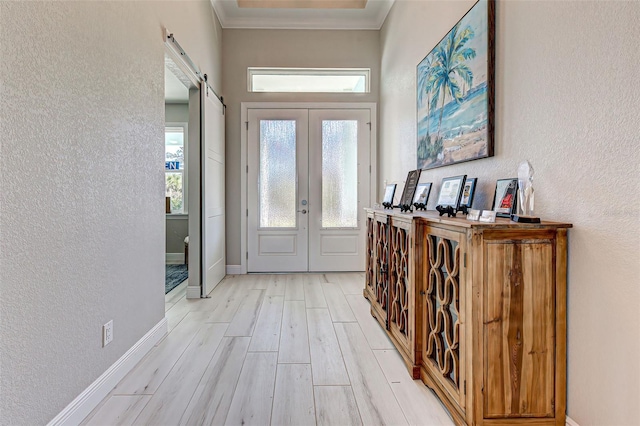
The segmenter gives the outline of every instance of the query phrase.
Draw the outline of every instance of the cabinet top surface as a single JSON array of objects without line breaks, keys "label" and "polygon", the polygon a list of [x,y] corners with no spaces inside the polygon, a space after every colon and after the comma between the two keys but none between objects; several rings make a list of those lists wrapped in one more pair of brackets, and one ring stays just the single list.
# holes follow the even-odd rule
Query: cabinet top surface
[{"label": "cabinet top surface", "polygon": [[401,213],[399,209],[365,208],[365,211],[371,213],[382,214],[399,218],[412,219],[423,219],[433,223],[438,223],[468,228],[524,228],[528,229],[549,228],[571,228],[573,224],[548,221],[542,220],[541,223],[532,224],[526,223],[520,223],[512,221],[508,218],[497,217],[495,223],[489,223],[469,220],[460,212],[457,217],[447,217],[446,215],[440,216],[438,212],[430,210],[426,211],[418,211]]}]

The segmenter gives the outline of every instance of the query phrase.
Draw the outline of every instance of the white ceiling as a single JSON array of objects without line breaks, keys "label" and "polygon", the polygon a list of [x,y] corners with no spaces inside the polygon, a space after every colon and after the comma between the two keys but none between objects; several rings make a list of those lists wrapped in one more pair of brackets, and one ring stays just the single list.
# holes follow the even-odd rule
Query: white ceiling
[{"label": "white ceiling", "polygon": [[395,0],[368,0],[366,7],[362,9],[323,9],[247,8],[239,8],[235,0],[211,0],[223,28],[287,29],[364,29],[379,30]]},{"label": "white ceiling", "polygon": [[171,70],[165,66],[165,103],[188,103],[189,97],[189,91],[183,82],[179,80]]}]

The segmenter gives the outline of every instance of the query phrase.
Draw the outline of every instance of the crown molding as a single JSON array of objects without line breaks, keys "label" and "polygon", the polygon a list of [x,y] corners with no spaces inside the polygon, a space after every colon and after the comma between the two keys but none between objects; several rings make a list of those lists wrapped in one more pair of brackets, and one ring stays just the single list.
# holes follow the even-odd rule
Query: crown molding
[{"label": "crown molding", "polygon": [[210,0],[222,27],[226,29],[301,29],[324,30],[380,30],[395,0],[368,0],[374,9],[370,10],[336,9],[331,10],[303,9],[239,9],[233,0]]}]

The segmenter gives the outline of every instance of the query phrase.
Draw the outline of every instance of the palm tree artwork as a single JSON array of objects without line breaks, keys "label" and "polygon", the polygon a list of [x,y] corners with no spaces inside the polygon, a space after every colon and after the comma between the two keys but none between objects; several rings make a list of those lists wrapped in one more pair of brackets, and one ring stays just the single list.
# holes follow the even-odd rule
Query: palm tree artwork
[{"label": "palm tree artwork", "polygon": [[489,114],[488,109],[487,70],[488,50],[487,35],[491,29],[487,28],[488,9],[486,3],[480,0],[452,29],[417,67],[418,141],[417,150],[418,168],[426,169],[488,156],[492,151],[488,146],[487,122]]}]

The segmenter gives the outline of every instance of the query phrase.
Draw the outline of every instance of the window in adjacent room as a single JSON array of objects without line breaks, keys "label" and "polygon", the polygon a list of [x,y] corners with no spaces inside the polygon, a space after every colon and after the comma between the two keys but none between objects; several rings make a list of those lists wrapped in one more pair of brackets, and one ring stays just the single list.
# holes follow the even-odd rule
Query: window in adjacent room
[{"label": "window in adjacent room", "polygon": [[365,68],[264,68],[248,67],[248,92],[281,92],[328,93],[370,93],[370,69]]},{"label": "window in adjacent room", "polygon": [[186,159],[185,144],[186,124],[181,126],[173,126],[165,128],[165,176],[166,196],[170,198],[171,214],[178,214],[187,213],[186,208],[186,172],[185,157]]}]

